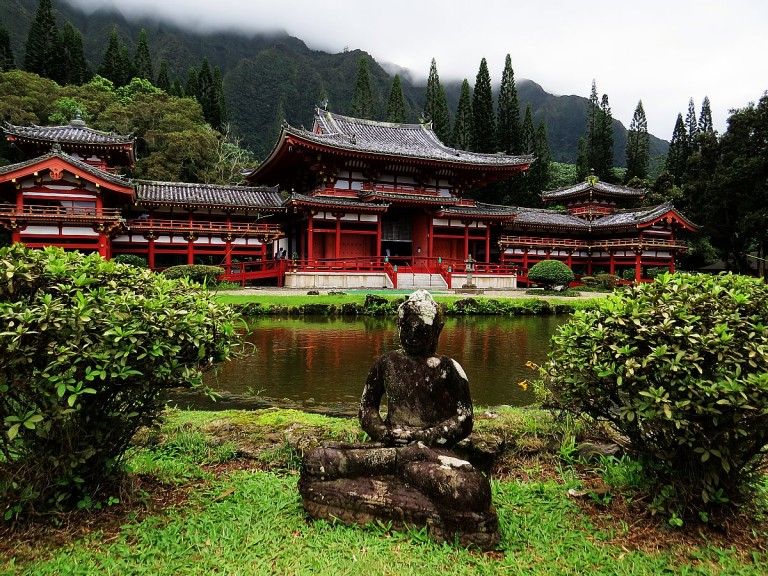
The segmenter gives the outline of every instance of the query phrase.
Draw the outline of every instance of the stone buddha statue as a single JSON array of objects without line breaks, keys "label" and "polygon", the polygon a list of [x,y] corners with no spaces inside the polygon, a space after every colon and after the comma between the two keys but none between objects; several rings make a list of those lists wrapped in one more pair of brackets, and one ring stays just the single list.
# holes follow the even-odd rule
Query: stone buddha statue
[{"label": "stone buddha statue", "polygon": [[[463,545],[475,545],[483,549],[493,548],[499,540],[497,515],[491,506],[490,486],[486,477],[468,462],[455,456],[449,449],[472,432],[473,412],[467,377],[459,363],[448,357],[436,355],[437,343],[444,323],[442,311],[427,291],[421,290],[412,294],[398,309],[398,325],[401,348],[380,356],[369,371],[362,396],[359,414],[361,425],[374,442],[363,444],[326,444],[304,455],[299,487],[305,509],[314,518],[337,519],[347,523],[363,524],[376,520],[392,523],[393,527],[426,526],[434,539],[452,541],[457,538]],[[386,416],[381,418],[381,403],[385,393],[387,398]]]}]

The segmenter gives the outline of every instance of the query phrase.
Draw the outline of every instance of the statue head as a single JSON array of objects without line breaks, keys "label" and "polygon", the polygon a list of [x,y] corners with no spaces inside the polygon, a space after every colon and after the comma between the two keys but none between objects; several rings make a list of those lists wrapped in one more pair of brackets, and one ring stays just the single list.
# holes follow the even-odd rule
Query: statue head
[{"label": "statue head", "polygon": [[398,308],[398,318],[399,338],[402,345],[407,354],[413,356],[430,356],[435,353],[440,333],[444,325],[443,313],[441,308],[426,290],[417,290]]}]

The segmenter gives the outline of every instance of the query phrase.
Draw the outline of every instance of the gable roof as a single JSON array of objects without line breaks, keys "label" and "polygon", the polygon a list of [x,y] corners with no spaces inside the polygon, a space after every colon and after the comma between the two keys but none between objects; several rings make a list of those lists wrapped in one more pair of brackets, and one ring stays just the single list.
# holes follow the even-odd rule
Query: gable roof
[{"label": "gable roof", "polygon": [[76,173],[87,174],[95,179],[113,186],[119,191],[133,193],[132,184],[130,180],[100,169],[57,150],[53,150],[47,154],[17,163],[0,167],[0,182],[23,176],[34,171],[51,167],[60,167],[68,165]]},{"label": "gable roof", "polygon": [[641,198],[646,195],[646,190],[622,186],[599,181],[596,177],[589,177],[585,181],[572,186],[565,187],[554,190],[541,192],[541,198],[545,201],[556,201],[579,197],[588,196],[634,199]]},{"label": "gable roof", "polygon": [[99,131],[88,127],[82,120],[74,119],[68,125],[50,126],[19,126],[5,123],[3,127],[6,134],[37,141],[79,144],[115,145],[133,144],[134,138],[130,135],[120,135],[110,132]]}]

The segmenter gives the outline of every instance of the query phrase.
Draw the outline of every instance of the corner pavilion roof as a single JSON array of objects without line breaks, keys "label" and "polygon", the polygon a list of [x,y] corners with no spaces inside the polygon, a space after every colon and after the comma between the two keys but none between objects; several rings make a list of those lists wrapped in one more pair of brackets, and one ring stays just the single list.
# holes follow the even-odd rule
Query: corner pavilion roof
[{"label": "corner pavilion roof", "polygon": [[646,195],[646,190],[616,185],[603,182],[593,176],[589,176],[585,181],[572,186],[565,187],[550,191],[545,191],[541,193],[541,198],[546,202],[550,202],[585,197],[624,199],[639,199]]},{"label": "corner pavilion roof", "polygon": [[87,127],[84,121],[80,119],[73,119],[68,125],[50,126],[19,126],[5,123],[3,127],[6,134],[30,140],[41,142],[101,145],[118,145],[133,144],[134,138],[130,135],[120,135],[110,132],[104,132]]},{"label": "corner pavilion roof", "polygon": [[634,230],[647,226],[669,213],[685,227],[695,231],[698,227],[677,211],[671,203],[665,203],[657,206],[628,210],[623,210],[589,221],[570,214],[546,209],[528,208],[518,208],[514,219],[510,225],[510,229],[523,230],[556,230],[562,232],[584,233],[609,231]]},{"label": "corner pavilion roof", "polygon": [[278,212],[284,211],[282,198],[276,187],[254,187],[155,181],[135,180],[135,186],[138,205],[195,206],[230,208],[242,208]]}]

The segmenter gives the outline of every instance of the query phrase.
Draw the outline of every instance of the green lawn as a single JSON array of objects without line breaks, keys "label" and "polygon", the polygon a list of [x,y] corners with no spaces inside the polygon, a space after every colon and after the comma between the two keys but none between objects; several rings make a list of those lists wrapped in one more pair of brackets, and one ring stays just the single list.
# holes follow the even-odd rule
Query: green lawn
[{"label": "green lawn", "polygon": [[[37,550],[26,541],[17,548],[21,561],[5,558],[2,572],[10,574],[199,574],[416,575],[423,576],[453,574],[599,575],[714,574],[765,575],[768,571],[768,556],[762,552],[741,553],[700,540],[695,544],[672,544],[661,552],[645,552],[622,545],[622,539],[635,528],[622,520],[611,521],[612,509],[606,506],[601,530],[567,493],[567,488],[579,486],[579,475],[565,466],[552,478],[493,481],[493,498],[500,517],[502,536],[500,551],[486,554],[431,542],[423,531],[389,532],[385,526],[349,527],[319,521],[307,523],[298,498],[295,445],[313,436],[315,441],[328,438],[354,440],[361,435],[355,421],[274,409],[250,412],[172,412],[161,432],[140,436],[128,462],[134,473],[163,479],[170,491],[181,487],[189,491],[185,503],[136,521],[128,517],[119,532],[107,538],[100,530],[61,546]],[[506,409],[491,417],[478,410],[478,431],[522,440],[549,439],[558,427],[549,414],[534,410]],[[251,451],[252,469],[215,474],[210,464],[242,461],[243,452]]]}]

